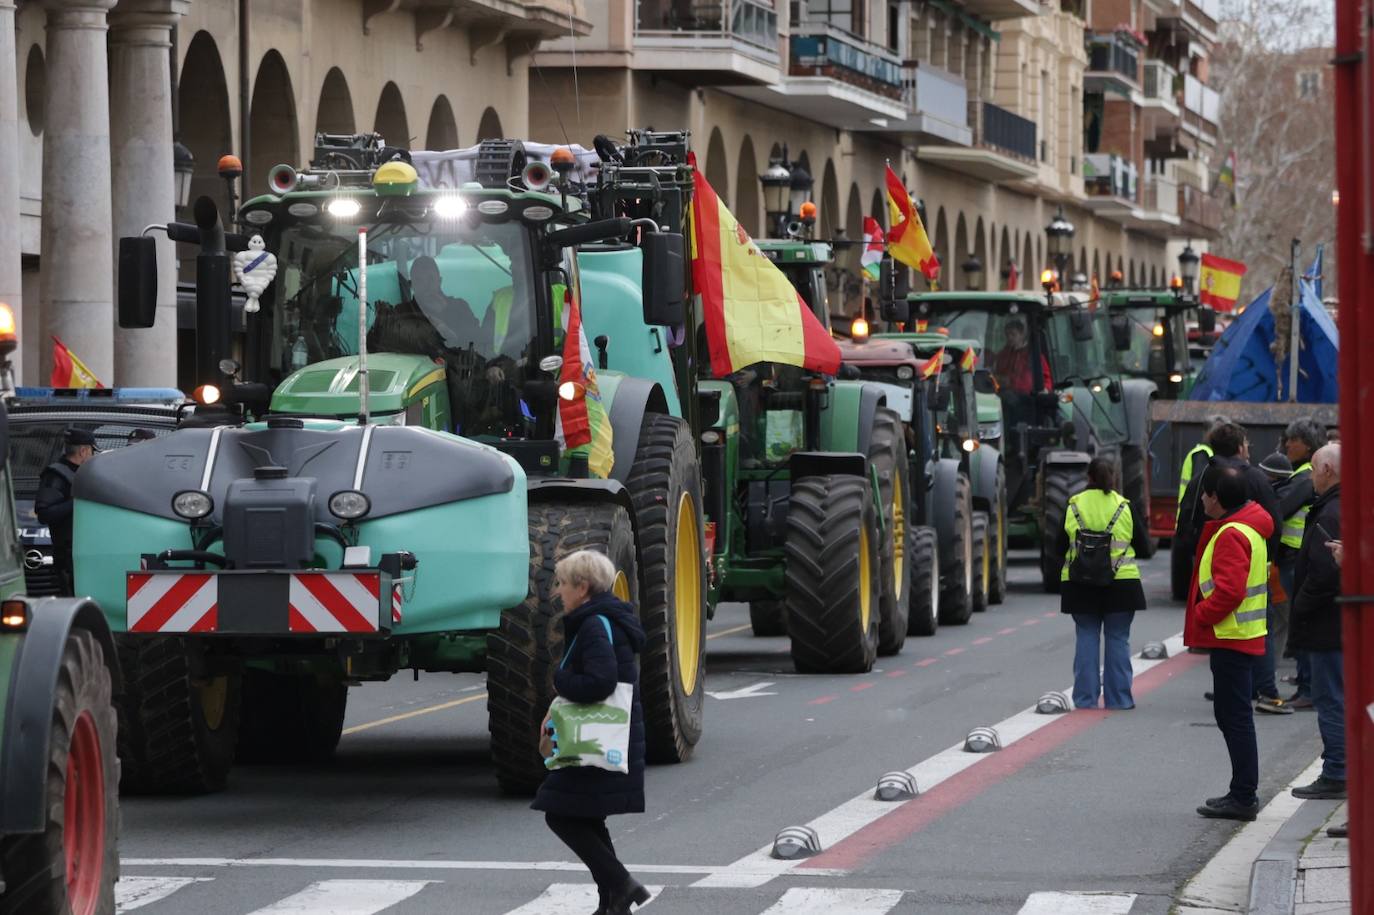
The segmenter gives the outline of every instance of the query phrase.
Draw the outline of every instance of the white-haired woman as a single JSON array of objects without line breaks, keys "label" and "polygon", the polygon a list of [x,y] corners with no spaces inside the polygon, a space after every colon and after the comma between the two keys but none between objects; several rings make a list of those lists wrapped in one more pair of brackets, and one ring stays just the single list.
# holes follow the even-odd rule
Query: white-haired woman
[{"label": "white-haired woman", "polygon": [[[621,915],[648,901],[649,892],[629,874],[617,856],[604,820],[611,815],[644,812],[645,731],[640,696],[637,656],[647,639],[633,608],[610,593],[617,571],[605,554],[585,549],[567,555],[555,565],[555,591],[564,608],[565,657],[553,676],[557,695],[574,703],[600,703],[613,694],[619,681],[635,684],[629,745],[629,773],[619,773],[592,767],[571,767],[552,770],[542,784],[531,807],[544,812],[549,828],[587,865],[597,885],[601,904],[594,915]],[[610,625],[604,627],[596,617],[604,617]]]}]

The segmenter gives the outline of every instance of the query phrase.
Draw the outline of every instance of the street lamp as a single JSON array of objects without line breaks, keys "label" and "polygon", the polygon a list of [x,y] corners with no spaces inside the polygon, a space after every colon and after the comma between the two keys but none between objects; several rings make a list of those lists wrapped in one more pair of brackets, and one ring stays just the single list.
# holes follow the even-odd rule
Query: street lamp
[{"label": "street lamp", "polygon": [[770,228],[770,234],[774,237],[784,237],[786,224],[790,208],[791,173],[782,159],[772,159],[767,170],[758,177],[763,187],[764,204]]},{"label": "street lamp", "polygon": [[1190,294],[1193,292],[1198,273],[1200,258],[1189,242],[1178,257],[1180,277],[1185,291]]},{"label": "street lamp", "polygon": [[790,164],[790,196],[791,212],[801,213],[803,204],[811,200],[811,191],[814,184],[814,179],[807,169],[799,162]]},{"label": "street lamp", "polygon": [[173,143],[174,197],[176,207],[183,208],[189,204],[190,189],[196,160],[190,150],[176,136]]},{"label": "street lamp", "polygon": [[1047,251],[1054,260],[1058,272],[1060,276],[1064,275],[1068,263],[1072,256],[1072,243],[1075,232],[1075,226],[1066,219],[1063,209],[1061,205],[1051,223],[1046,227],[1047,243]]},{"label": "street lamp", "polygon": [[984,289],[984,266],[975,253],[970,253],[967,260],[960,266],[965,276],[965,289],[977,291]]}]

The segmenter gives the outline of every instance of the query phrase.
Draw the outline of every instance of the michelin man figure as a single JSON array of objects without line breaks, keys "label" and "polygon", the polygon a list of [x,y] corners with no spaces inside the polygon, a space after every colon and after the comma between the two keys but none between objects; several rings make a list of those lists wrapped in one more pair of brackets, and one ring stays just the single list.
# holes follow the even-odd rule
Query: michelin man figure
[{"label": "michelin man figure", "polygon": [[236,253],[234,257],[234,275],[248,296],[243,310],[247,313],[255,313],[259,311],[259,297],[275,277],[277,270],[277,259],[273,254],[265,250],[265,243],[261,235],[255,234],[249,239],[248,250]]}]

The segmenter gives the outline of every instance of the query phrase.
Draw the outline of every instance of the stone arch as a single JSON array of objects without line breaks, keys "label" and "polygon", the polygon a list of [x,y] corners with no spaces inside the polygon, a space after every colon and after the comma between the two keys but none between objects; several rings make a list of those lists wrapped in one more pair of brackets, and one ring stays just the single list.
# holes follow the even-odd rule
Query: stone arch
[{"label": "stone arch", "polygon": [[975,225],[975,234],[971,244],[971,251],[983,265],[984,279],[983,289],[995,289],[997,284],[992,279],[1000,275],[992,259],[993,257],[988,245],[989,233],[985,232],[985,227],[982,217],[979,216]]},{"label": "stone arch", "polygon": [[1071,268],[1072,272],[1080,272],[1087,273],[1089,260],[1086,246],[1081,247],[1079,257],[1075,265]]},{"label": "stone arch", "polygon": [[1020,289],[1033,289],[1039,281],[1039,275],[1041,268],[1037,261],[1033,244],[1032,233],[1026,232],[1024,236],[1024,243],[1023,262],[1020,266]]},{"label": "stone arch", "polygon": [[706,179],[727,207],[731,207],[728,165],[723,135],[718,127],[713,129],[709,140],[706,159]]},{"label": "stone arch", "polygon": [[746,134],[741,145],[737,169],[737,179],[735,199],[737,205],[734,211],[740,223],[751,237],[761,237],[760,226],[761,205],[760,198],[761,187],[758,176],[758,163],[754,145],[750,136]]},{"label": "stone arch", "polygon": [[[190,192],[191,202],[202,196],[209,196],[225,206],[225,184],[217,175],[217,163],[221,156],[234,151],[228,91],[222,61],[214,39],[208,31],[199,31],[192,38],[182,63],[178,85],[178,121],[181,138],[194,157],[194,168]],[[244,187],[255,186],[245,174]],[[265,181],[266,167],[261,172]]]},{"label": "stone arch", "polygon": [[964,215],[961,211],[957,216],[954,238],[954,246],[951,252],[952,260],[946,267],[947,273],[945,287],[954,290],[962,290],[966,288],[966,281],[962,269],[962,265],[971,249],[967,223]]},{"label": "stone arch", "polygon": [[989,275],[997,277],[999,289],[1001,285],[1001,271],[1008,266],[1009,262],[1017,256],[1012,237],[1004,224],[1001,234],[1001,242],[999,247],[998,262],[991,266]]},{"label": "stone arch", "polygon": [[404,101],[398,86],[389,80],[384,86],[379,98],[374,119],[374,130],[382,135],[387,145],[404,148],[409,148],[411,144],[411,135]]},{"label": "stone arch", "polygon": [[445,95],[441,94],[434,101],[429,117],[425,141],[425,148],[431,150],[446,150],[459,148],[459,136],[451,104]]},{"label": "stone arch", "polygon": [[1150,269],[1150,288],[1157,288],[1162,285],[1159,281],[1159,275],[1157,272],[1157,266],[1152,265]]},{"label": "stone arch", "polygon": [[819,221],[819,232],[821,238],[833,238],[840,219],[840,202],[836,172],[832,159],[827,159],[822,179]]},{"label": "stone arch", "polygon": [[1119,253],[1116,258],[1116,270],[1122,274],[1122,280],[1124,284],[1125,274],[1124,259]]},{"label": "stone arch", "polygon": [[884,191],[880,188],[874,191],[871,202],[870,215],[881,224],[885,224],[887,217],[887,209]]},{"label": "stone arch", "polygon": [[769,161],[782,158],[782,146],[775,141],[770,148],[769,157]]},{"label": "stone arch", "polygon": [[321,88],[316,115],[315,132],[343,134],[353,134],[356,129],[355,115],[350,91],[344,73],[337,67],[332,67],[327,74]]},{"label": "stone arch", "polygon": [[[1034,278],[1034,284],[1038,284],[1041,271],[1050,265],[1046,264],[1044,260],[1044,241],[1042,237],[1037,234],[1034,240],[1035,252],[1034,262],[1035,266],[1033,270]],[[1036,288],[1033,284],[1030,288]]]},{"label": "stone arch", "polygon": [[[852,183],[846,208],[845,222],[842,227],[844,231],[844,237],[852,241],[861,241],[863,236],[863,225],[864,215],[860,190],[857,182]],[[854,267],[858,267],[858,253],[854,259]],[[851,250],[862,253],[858,246],[850,248]]]},{"label": "stone arch", "polygon": [[45,128],[46,112],[46,65],[42,47],[36,43],[30,47],[25,64],[25,85],[24,100],[25,114],[30,131],[36,137],[41,136]]},{"label": "stone arch", "polygon": [[1134,260],[1133,259],[1129,261],[1128,267],[1127,280],[1129,286],[1133,288],[1137,285],[1136,280],[1136,269]]},{"label": "stone arch", "polygon": [[487,107],[483,112],[479,122],[476,138],[476,143],[492,139],[504,139],[504,133],[499,116],[493,108]]},{"label": "stone arch", "polygon": [[[281,54],[273,48],[263,56],[254,79],[250,112],[250,146],[243,185],[257,193],[267,191],[267,174],[272,166],[282,163],[299,165],[298,133],[293,91],[288,68]],[[180,95],[182,100],[195,97],[183,90]]]}]

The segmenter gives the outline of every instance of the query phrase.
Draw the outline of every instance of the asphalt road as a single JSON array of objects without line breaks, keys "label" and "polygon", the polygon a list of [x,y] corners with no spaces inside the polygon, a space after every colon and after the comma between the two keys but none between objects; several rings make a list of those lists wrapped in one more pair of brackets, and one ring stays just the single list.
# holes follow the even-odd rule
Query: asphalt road
[{"label": "asphalt road", "polygon": [[[1136,710],[1041,716],[1025,713],[1042,693],[1071,684],[1072,624],[1039,589],[1037,567],[1026,558],[1015,561],[1008,602],[931,638],[910,638],[903,652],[862,677],[793,675],[785,639],[753,639],[743,606],[725,605],[710,626],[708,690],[706,733],[692,761],[648,771],[649,813],[610,821],[617,848],[644,884],[663,888],[647,909],[655,913],[867,913],[1166,912],[1180,888],[1234,832],[1234,824],[1198,818],[1192,809],[1206,796],[1224,793],[1230,770],[1203,691],[1211,685],[1205,657],[1181,653],[1138,673]],[[242,767],[222,794],[193,798],[126,798],[123,809],[121,907],[144,915],[285,913],[577,913],[596,908],[588,876],[523,801],[500,796],[490,771],[483,681],[479,676],[426,675],[353,689],[344,739],[332,763],[307,768]],[[1264,801],[1311,762],[1320,750],[1314,715],[1258,716]],[[1135,617],[1133,648],[1182,632],[1182,608],[1167,599],[1168,552],[1143,565],[1151,609]],[[785,826],[815,824],[826,851],[800,865],[776,863],[760,853]],[[921,795],[903,805],[867,800],[883,772],[914,770]],[[971,727],[1000,724],[1008,745],[1000,752],[977,756],[956,749]]]}]

